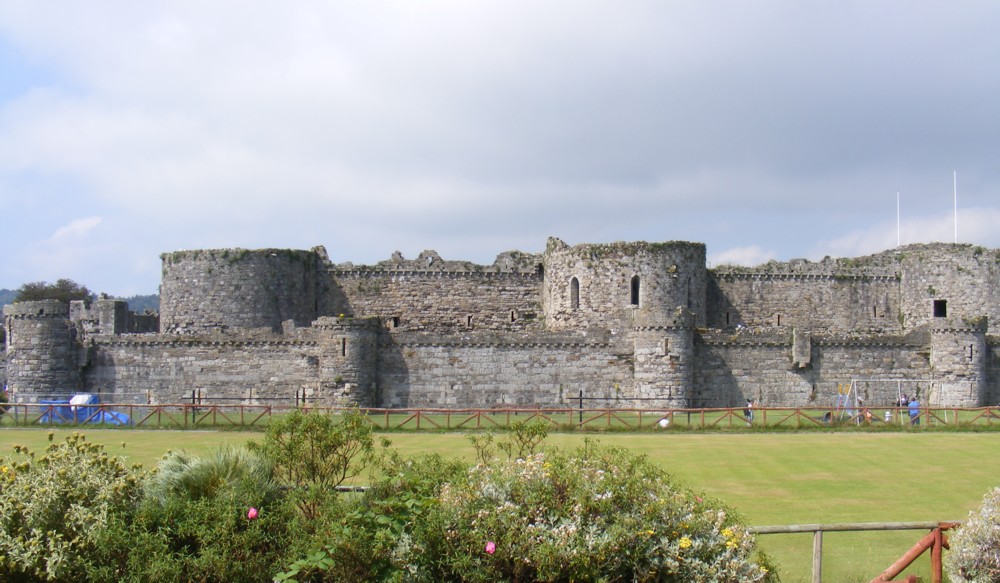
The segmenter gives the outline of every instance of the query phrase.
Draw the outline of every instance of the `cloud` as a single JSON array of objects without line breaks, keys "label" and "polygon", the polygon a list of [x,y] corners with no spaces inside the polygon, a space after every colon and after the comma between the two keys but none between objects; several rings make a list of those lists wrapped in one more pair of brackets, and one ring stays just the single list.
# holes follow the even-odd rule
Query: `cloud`
[{"label": "cloud", "polygon": [[[884,222],[853,230],[838,238],[820,242],[809,255],[815,259],[827,255],[835,257],[852,257],[870,254],[897,247],[897,240],[901,244],[940,242],[956,242],[956,219],[954,214],[939,214],[931,216],[910,217],[900,221],[898,230],[896,223]],[[966,208],[959,210],[957,221],[957,243],[972,243],[989,247],[1000,247],[1000,208]]]},{"label": "cloud", "polygon": [[[689,4],[630,0],[624,3],[525,2],[299,2],[289,6],[189,2],[143,5],[114,0],[101,6],[61,3],[58,18],[18,3],[0,4],[0,46],[13,60],[0,103],[0,201],[17,220],[17,241],[37,241],[78,216],[103,216],[90,238],[95,255],[66,250],[105,289],[154,288],[160,275],[154,259],[165,250],[207,247],[309,247],[323,243],[339,261],[373,262],[398,249],[409,255],[433,247],[447,257],[487,262],[510,247],[539,252],[550,234],[571,242],[682,239],[705,242],[727,261],[754,262],[813,253],[847,253],[894,244],[894,191],[905,191],[910,215],[932,217],[956,167],[981,217],[993,217],[1000,180],[1000,119],[992,100],[1000,91],[1000,79],[981,56],[999,52],[1000,6],[980,2],[956,8],[929,1],[813,2],[808,8],[782,0],[747,3],[718,0]],[[981,244],[995,239],[971,220],[963,232]],[[108,247],[129,255],[111,270],[99,251]]]},{"label": "cloud", "polygon": [[102,221],[102,217],[88,217],[75,220],[63,227],[59,228],[45,244],[54,246],[77,243],[100,225]]},{"label": "cloud", "polygon": [[709,255],[709,263],[714,266],[721,265],[731,265],[752,266],[761,264],[776,258],[776,253],[772,250],[766,250],[756,246],[745,247],[729,249]]}]

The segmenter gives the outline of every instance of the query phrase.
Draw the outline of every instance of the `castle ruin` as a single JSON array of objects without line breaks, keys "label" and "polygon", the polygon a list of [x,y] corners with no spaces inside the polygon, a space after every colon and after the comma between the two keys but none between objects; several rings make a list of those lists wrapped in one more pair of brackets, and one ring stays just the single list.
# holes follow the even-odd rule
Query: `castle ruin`
[{"label": "castle ruin", "polygon": [[854,259],[796,260],[753,267],[707,267],[705,245],[691,242],[584,244],[571,246],[552,237],[543,253],[505,252],[491,266],[444,260],[431,250],[410,261],[398,254],[373,266],[331,263],[325,250],[234,249],[163,253],[159,317],[135,315],[122,300],[62,303],[54,301],[16,303],[5,307],[7,387],[28,401],[77,392],[97,393],[103,402],[188,402],[194,390],[204,398],[248,403],[303,398],[312,403],[353,403],[366,407],[406,408],[567,407],[583,396],[590,406],[661,408],[732,407],[752,399],[766,406],[829,406],[842,384],[864,378],[864,398],[874,404],[890,404],[903,381],[929,405],[967,407],[1000,402],[1000,251],[959,244],[917,244]]}]

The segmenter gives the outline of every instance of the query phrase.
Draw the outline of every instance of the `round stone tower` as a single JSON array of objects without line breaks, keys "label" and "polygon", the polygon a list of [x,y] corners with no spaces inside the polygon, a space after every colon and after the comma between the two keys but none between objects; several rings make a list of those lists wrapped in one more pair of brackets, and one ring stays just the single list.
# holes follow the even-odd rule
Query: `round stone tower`
[{"label": "round stone tower", "polygon": [[77,391],[80,385],[80,375],[77,363],[76,329],[69,319],[69,304],[58,300],[43,300],[39,301],[18,302],[4,307],[6,334],[8,388],[31,401],[53,397],[65,398]]},{"label": "round stone tower", "polygon": [[694,314],[685,308],[677,308],[672,315],[642,322],[633,329],[635,363],[634,368],[634,390],[638,399],[636,405],[641,407],[664,408],[683,408],[691,406],[690,397],[693,387],[695,359],[694,344]]},{"label": "round stone tower", "polygon": [[315,251],[268,249],[261,250],[224,249],[220,250],[182,251],[162,255],[162,280],[160,290],[160,313],[161,331],[165,333],[191,333],[215,329],[240,328],[268,328],[280,332],[282,321],[293,320],[299,325],[308,325],[317,317],[320,256]]},{"label": "round stone tower", "polygon": [[379,407],[376,383],[377,340],[380,321],[376,318],[322,317],[316,320],[313,329],[321,334],[321,355],[318,360],[320,389],[331,405],[355,405],[363,407]]},{"label": "round stone tower", "polygon": [[547,326],[552,329],[583,329],[597,327],[622,330],[640,326],[656,326],[665,321],[673,321],[678,307],[692,313],[694,325],[704,326],[707,279],[705,244],[682,242],[652,243],[642,242],[602,244],[567,245],[559,239],[550,238],[543,259],[544,268],[543,305]]},{"label": "round stone tower", "polygon": [[939,387],[937,394],[930,395],[931,401],[929,405],[938,406],[977,407],[985,404],[986,392],[986,366],[987,356],[986,333],[989,324],[984,316],[976,319],[938,318],[931,324],[931,349],[930,362],[933,375]]}]

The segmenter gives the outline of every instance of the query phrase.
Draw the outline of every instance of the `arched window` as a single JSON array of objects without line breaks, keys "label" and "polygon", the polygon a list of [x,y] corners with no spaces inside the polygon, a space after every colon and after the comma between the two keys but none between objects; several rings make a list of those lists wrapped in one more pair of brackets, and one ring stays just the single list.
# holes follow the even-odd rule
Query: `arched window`
[{"label": "arched window", "polygon": [[576,277],[572,277],[570,284],[570,308],[574,310],[579,308],[579,297],[580,287],[578,279]]},{"label": "arched window", "polygon": [[631,305],[639,306],[640,302],[640,279],[638,274],[631,279]]}]

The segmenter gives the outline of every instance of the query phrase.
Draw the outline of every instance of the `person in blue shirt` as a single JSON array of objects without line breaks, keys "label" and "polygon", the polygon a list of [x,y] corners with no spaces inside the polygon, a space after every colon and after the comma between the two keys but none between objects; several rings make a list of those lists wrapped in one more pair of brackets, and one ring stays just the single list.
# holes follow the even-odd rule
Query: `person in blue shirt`
[{"label": "person in blue shirt", "polygon": [[913,397],[908,404],[909,410],[909,414],[911,421],[911,425],[920,425],[919,412],[919,403],[916,397]]}]

